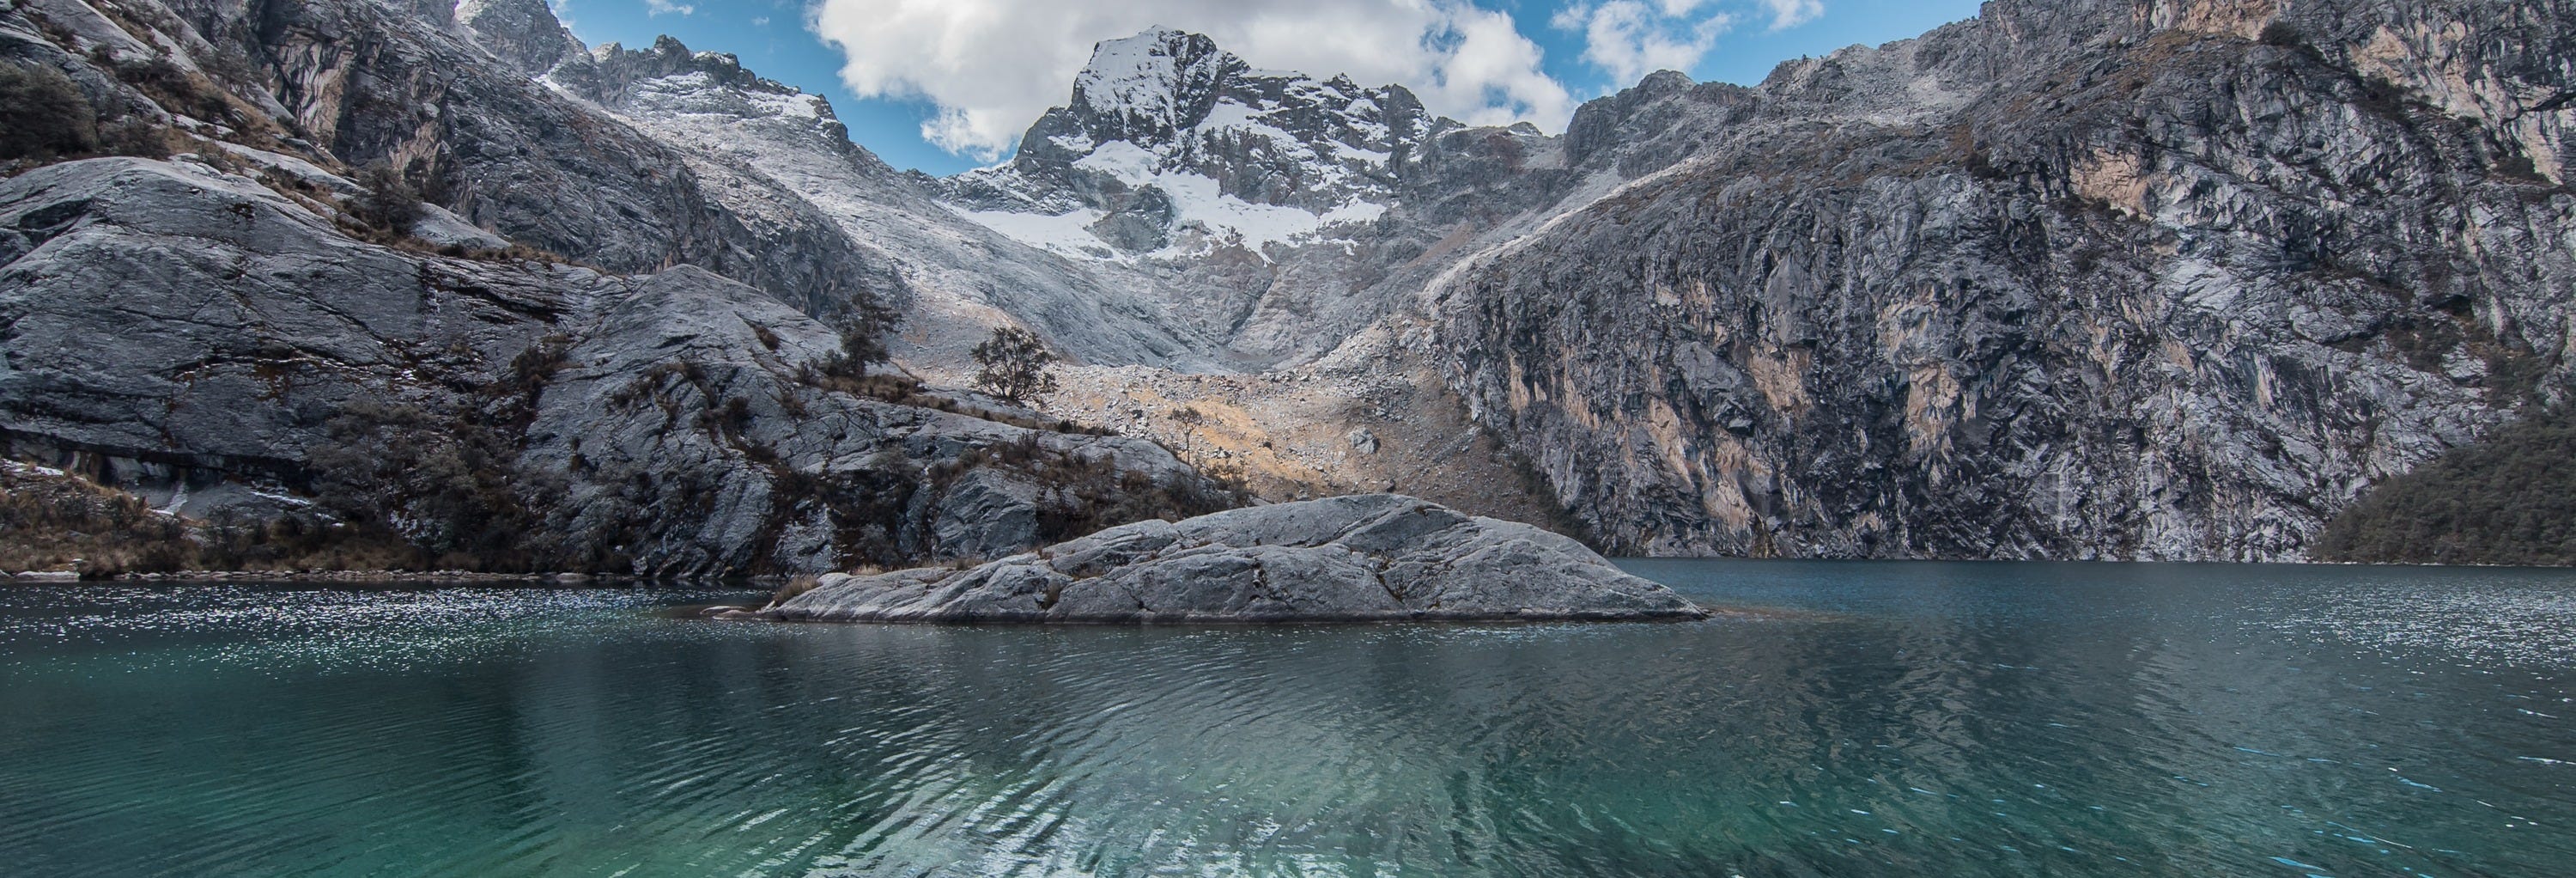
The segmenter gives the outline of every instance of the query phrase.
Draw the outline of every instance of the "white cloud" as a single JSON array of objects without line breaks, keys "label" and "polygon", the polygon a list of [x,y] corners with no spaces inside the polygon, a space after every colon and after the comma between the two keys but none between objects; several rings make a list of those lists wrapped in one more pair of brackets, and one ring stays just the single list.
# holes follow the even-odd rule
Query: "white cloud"
[{"label": "white cloud", "polygon": [[1824,12],[1823,0],[1762,0],[1762,5],[1772,13],[1771,29],[1775,31],[1797,26],[1814,20]]},{"label": "white cloud", "polygon": [[648,16],[658,16],[666,14],[677,14],[685,16],[694,14],[696,7],[692,4],[677,3],[672,0],[647,0],[647,8]]},{"label": "white cloud", "polygon": [[1303,71],[1323,78],[1341,72],[1366,85],[1397,83],[1412,88],[1432,111],[1480,125],[1526,120],[1557,130],[1570,117],[1574,102],[1566,87],[1540,70],[1541,49],[1518,32],[1510,15],[1455,0],[1135,0],[820,0],[808,13],[811,30],[840,49],[847,60],[842,79],[858,96],[922,97],[940,108],[922,135],[944,149],[989,160],[1002,154],[1045,109],[1065,102],[1094,42],[1125,37],[1157,24],[1203,33],[1255,66]]},{"label": "white cloud", "polygon": [[1657,70],[1690,70],[1711,50],[1718,36],[1734,24],[1734,15],[1723,13],[1696,14],[1701,3],[1696,0],[1659,0],[1652,6],[1638,0],[1606,0],[1602,2],[1564,7],[1550,21],[1555,27],[1584,34],[1586,47],[1582,58],[1612,75],[1619,84],[1632,83]]},{"label": "white cloud", "polygon": [[[1582,0],[1560,9],[1549,21],[1559,29],[1584,35],[1584,61],[1612,75],[1619,85],[1631,83],[1656,70],[1689,71],[1708,55],[1719,37],[1738,24],[1738,14],[1713,9],[1717,0]],[[1770,18],[1769,29],[1778,31],[1810,22],[1823,14],[1824,0],[1755,0],[1737,5],[1757,5]]]}]

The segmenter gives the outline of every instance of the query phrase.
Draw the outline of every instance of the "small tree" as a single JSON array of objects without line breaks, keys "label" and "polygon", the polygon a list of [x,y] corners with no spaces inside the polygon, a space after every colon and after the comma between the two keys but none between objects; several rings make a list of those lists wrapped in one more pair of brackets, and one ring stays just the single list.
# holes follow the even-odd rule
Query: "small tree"
[{"label": "small tree", "polygon": [[27,158],[42,160],[94,151],[99,143],[92,105],[71,79],[49,67],[0,63],[0,160]]},{"label": "small tree", "polygon": [[1030,396],[1052,392],[1058,388],[1058,381],[1048,366],[1056,359],[1035,333],[1016,327],[995,328],[991,339],[973,348],[972,355],[980,367],[975,381],[978,388],[1014,403],[1025,402]]},{"label": "small tree", "polygon": [[892,355],[886,340],[903,319],[901,312],[877,302],[872,297],[857,303],[853,312],[837,323],[841,350],[822,361],[822,372],[829,376],[852,379],[864,378],[871,365],[890,361]]},{"label": "small tree", "polygon": [[424,214],[422,197],[404,176],[389,165],[380,163],[366,167],[355,181],[367,191],[354,198],[349,206],[351,215],[370,228],[395,235],[407,234]]}]

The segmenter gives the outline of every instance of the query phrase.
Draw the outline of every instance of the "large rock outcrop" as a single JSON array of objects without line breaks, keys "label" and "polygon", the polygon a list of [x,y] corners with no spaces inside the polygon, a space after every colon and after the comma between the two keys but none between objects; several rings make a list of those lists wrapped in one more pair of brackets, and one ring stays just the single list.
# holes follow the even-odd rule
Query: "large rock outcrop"
[{"label": "large rock outcrop", "polygon": [[350,238],[324,199],[189,159],[173,162],[118,157],[57,164],[0,183],[0,455],[64,467],[190,517],[263,523],[294,519],[298,533],[352,527],[414,545],[444,566],[526,567],[674,576],[837,570],[851,565],[1005,553],[1178,507],[1221,508],[1231,501],[1163,449],[1145,440],[1066,433],[857,395],[815,374],[841,347],[834,330],[755,289],[691,266],[633,278],[528,258],[437,256]]},{"label": "large rock outcrop", "polygon": [[2004,2],[1919,39],[1787,64],[1754,89],[1660,76],[1579,112],[1567,148],[1580,173],[1620,185],[1456,271],[1439,287],[1438,347],[1479,421],[1506,437],[1610,547],[1631,553],[1867,557],[2288,560],[2300,557],[2324,521],[2380,480],[2481,436],[2569,378],[2576,277],[2576,198],[2564,173],[2575,22],[2563,8],[2487,0],[2424,3]]},{"label": "large rock outcrop", "polygon": [[945,623],[1257,623],[1476,620],[1629,620],[1705,618],[1709,613],[1661,585],[1625,573],[1572,540],[1524,525],[1471,516],[1426,501],[1395,495],[1361,495],[1233,510],[1177,522],[1145,521],[965,570],[931,568],[867,576],[836,575],[763,614],[783,620]]},{"label": "large rock outcrop", "polygon": [[[1146,515],[1218,509],[1237,501],[1150,441],[1041,429],[1056,422],[820,372],[841,347],[833,322],[908,304],[916,317],[897,351],[937,350],[1018,318],[1056,331],[1080,357],[1160,360],[1184,350],[1112,283],[1058,279],[1047,257],[952,215],[848,139],[824,102],[668,40],[645,52],[582,49],[540,0],[266,3],[228,0],[0,4],[0,61],[63,70],[108,120],[140,123],[182,154],[167,162],[114,158],[41,167],[0,185],[0,454],[67,467],[187,516],[340,534],[368,527],[441,563],[691,576],[804,571],[1011,552]],[[409,228],[376,227],[359,206],[414,187],[431,205]],[[409,184],[367,193],[351,170],[380,162]]]},{"label": "large rock outcrop", "polygon": [[[392,3],[361,0],[279,3],[232,0],[140,0],[122,3],[52,0],[0,6],[0,60],[54,67],[80,83],[103,114],[170,127],[191,137],[256,147],[336,170],[382,165],[395,171],[431,202],[504,239],[616,273],[643,273],[685,263],[723,274],[825,318],[899,302],[907,296],[888,259],[785,191],[697,173],[685,146],[666,143],[577,98],[532,78],[561,63],[592,61],[541,0]],[[761,209],[791,201],[796,209]]]}]

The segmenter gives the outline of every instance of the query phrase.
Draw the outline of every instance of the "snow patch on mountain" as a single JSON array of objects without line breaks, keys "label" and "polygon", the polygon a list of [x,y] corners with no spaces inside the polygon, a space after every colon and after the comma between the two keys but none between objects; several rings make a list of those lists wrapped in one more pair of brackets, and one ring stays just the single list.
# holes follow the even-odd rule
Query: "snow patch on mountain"
[{"label": "snow patch on mountain", "polygon": [[[933,200],[915,176],[898,172],[850,141],[826,99],[746,71],[730,53],[694,52],[667,36],[645,51],[611,44],[567,62],[545,78],[558,91],[593,103],[662,143],[682,148],[691,172],[724,198],[724,207],[780,249],[809,246],[783,230],[816,226],[831,227],[865,255],[907,315],[903,331],[893,344],[899,362],[929,364],[956,363],[997,324],[1038,330],[1067,358],[1090,363],[1146,363],[1193,369],[1217,367],[1198,352],[1213,343],[1172,328],[1187,322],[1171,313],[1153,279],[1069,247],[1078,235],[1109,251],[1080,227],[1098,216],[1059,217],[1061,209],[976,218]],[[783,286],[812,285],[826,279],[790,279]]]},{"label": "snow patch on mountain", "polygon": [[1102,211],[1083,208],[1059,215],[1001,210],[991,211],[976,211],[945,205],[960,216],[1028,245],[1069,257],[1115,260],[1121,257],[1088,228],[1106,216]]},{"label": "snow patch on mountain", "polygon": [[1159,28],[1097,45],[1066,106],[1051,110],[1030,129],[1013,161],[938,181],[942,200],[961,215],[1020,241],[1067,257],[1122,262],[1185,260],[1236,246],[1270,259],[1272,248],[1344,240],[1385,213],[1405,154],[1430,135],[1436,123],[1402,87],[1363,88],[1343,77],[1320,81],[1300,73],[1256,70],[1203,36]]},{"label": "snow patch on mountain", "polygon": [[1135,178],[1168,194],[1175,208],[1174,244],[1139,254],[1121,254],[1091,228],[1111,214],[1093,208],[1078,208],[1061,214],[1000,210],[974,210],[951,204],[947,206],[961,216],[1031,246],[1069,257],[1126,262],[1144,259],[1182,259],[1202,255],[1218,247],[1239,246],[1258,255],[1274,245],[1294,246],[1325,240],[1346,240],[1331,234],[1340,226],[1373,222],[1386,212],[1385,204],[1356,200],[1320,215],[1301,208],[1256,204],[1222,193],[1214,179],[1184,172],[1143,174]]}]

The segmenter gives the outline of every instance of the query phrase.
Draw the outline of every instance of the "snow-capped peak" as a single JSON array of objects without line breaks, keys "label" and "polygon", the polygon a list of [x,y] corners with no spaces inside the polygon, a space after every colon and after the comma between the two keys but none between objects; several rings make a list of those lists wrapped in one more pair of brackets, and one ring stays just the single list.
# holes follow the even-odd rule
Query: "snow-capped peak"
[{"label": "snow-capped peak", "polygon": [[1391,200],[1405,158],[1436,125],[1410,92],[1396,85],[1364,89],[1343,76],[1321,81],[1299,73],[1257,70],[1204,36],[1157,26],[1127,38],[1101,42],[1077,78],[1069,104],[1049,111],[1024,135],[1017,156],[1007,165],[972,171],[944,181],[946,199],[962,212],[1013,237],[1069,255],[1121,258],[1236,244],[1263,253],[1270,246],[1330,238],[1335,228],[1375,219]]},{"label": "snow-capped peak", "polygon": [[1076,78],[1070,108],[1094,121],[1096,127],[1113,139],[1134,136],[1152,137],[1196,124],[1213,104],[1227,77],[1249,68],[1238,57],[1219,49],[1209,37],[1158,27],[1130,37],[1098,43],[1090,60]]}]

